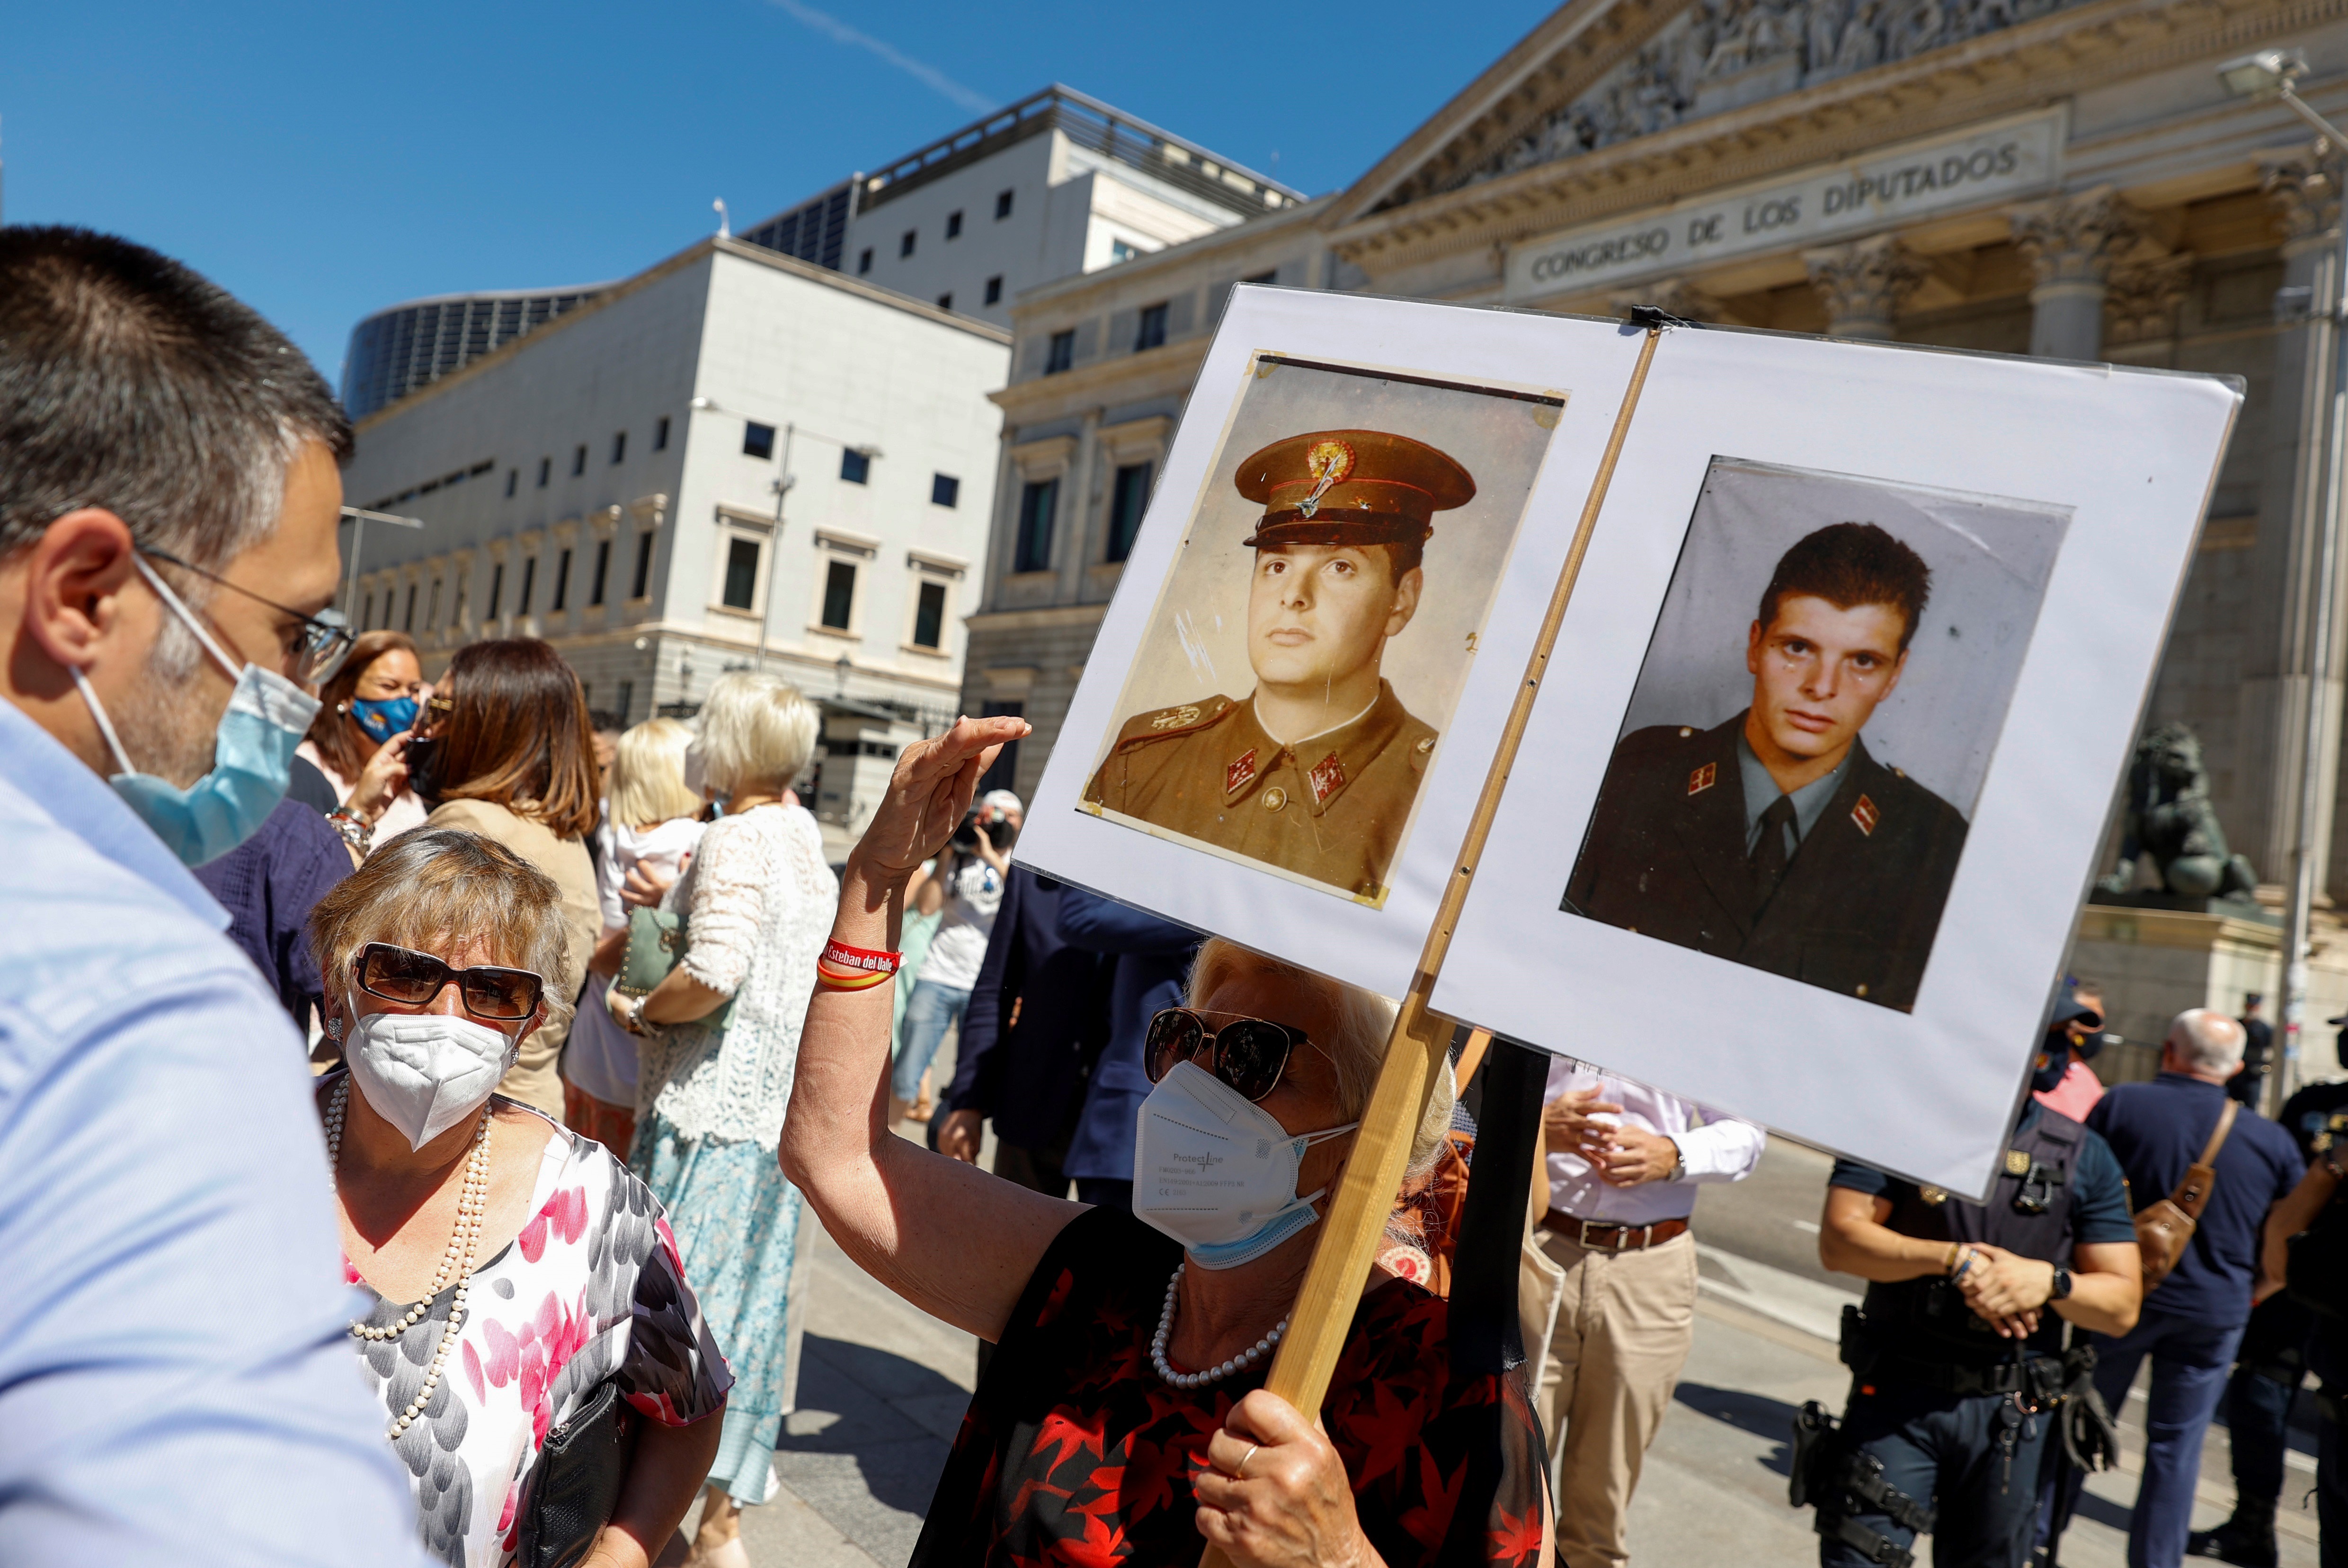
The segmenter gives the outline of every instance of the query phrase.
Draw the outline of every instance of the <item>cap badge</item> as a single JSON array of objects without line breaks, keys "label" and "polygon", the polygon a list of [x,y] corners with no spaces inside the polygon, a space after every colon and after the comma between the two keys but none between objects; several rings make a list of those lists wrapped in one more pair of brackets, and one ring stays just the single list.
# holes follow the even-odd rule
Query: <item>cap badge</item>
[{"label": "cap badge", "polygon": [[2031,1156],[2023,1150],[2009,1149],[2004,1155],[2004,1170],[2010,1176],[2026,1176],[2029,1172],[2032,1163]]},{"label": "cap badge", "polygon": [[1707,762],[1692,771],[1688,779],[1687,794],[1691,796],[1700,793],[1715,785],[1717,778],[1717,765],[1713,762]]},{"label": "cap badge", "polygon": [[1226,793],[1235,793],[1254,780],[1258,774],[1256,762],[1257,751],[1251,748],[1246,753],[1228,765],[1226,778]]},{"label": "cap badge", "polygon": [[1880,820],[1879,810],[1869,796],[1863,794],[1859,797],[1850,813],[1851,820],[1863,834],[1870,837]]},{"label": "cap badge", "polygon": [[1346,778],[1339,758],[1334,750],[1310,770],[1308,779],[1316,805],[1323,803],[1345,784]]},{"label": "cap badge", "polygon": [[1315,443],[1306,454],[1305,464],[1315,481],[1313,488],[1298,506],[1300,516],[1309,520],[1314,516],[1321,501],[1330,489],[1351,475],[1355,464],[1355,452],[1349,443],[1333,438]]},{"label": "cap badge", "polygon": [[1187,705],[1161,714],[1150,721],[1151,728],[1160,730],[1189,725],[1196,722],[1201,716],[1201,710],[1197,705]]},{"label": "cap badge", "polygon": [[1946,1202],[1950,1194],[1946,1190],[1937,1186],[1928,1184],[1919,1187],[1919,1196],[1926,1204],[1938,1205]]}]

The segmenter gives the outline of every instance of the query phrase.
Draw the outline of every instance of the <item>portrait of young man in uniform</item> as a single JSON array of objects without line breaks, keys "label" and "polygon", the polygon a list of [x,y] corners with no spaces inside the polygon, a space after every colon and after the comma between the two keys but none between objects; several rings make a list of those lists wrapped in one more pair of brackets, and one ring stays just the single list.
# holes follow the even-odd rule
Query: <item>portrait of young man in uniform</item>
[{"label": "portrait of young man in uniform", "polygon": [[1911,659],[1931,656],[1913,645],[1932,591],[1932,571],[1916,550],[1875,523],[1852,521],[1817,528],[1785,551],[1763,590],[1744,640],[1751,697],[1743,711],[1718,725],[1649,725],[1628,733],[1617,744],[1561,907],[1583,916],[1890,1008],[1912,1010],[1968,830],[1964,815],[1938,794],[1870,755],[1861,732],[1899,686]]},{"label": "portrait of young man in uniform", "polygon": [[1424,557],[1437,513],[1466,506],[1478,493],[1474,476],[1445,450],[1390,430],[1347,428],[1305,431],[1266,445],[1240,461],[1233,481],[1241,496],[1264,510],[1237,548],[1254,553],[1243,617],[1253,689],[1138,712],[1127,718],[1081,797],[1086,807],[1165,830],[1368,902],[1378,902],[1437,740],[1437,728],[1405,707],[1382,667],[1388,644],[1413,623],[1428,591]]}]

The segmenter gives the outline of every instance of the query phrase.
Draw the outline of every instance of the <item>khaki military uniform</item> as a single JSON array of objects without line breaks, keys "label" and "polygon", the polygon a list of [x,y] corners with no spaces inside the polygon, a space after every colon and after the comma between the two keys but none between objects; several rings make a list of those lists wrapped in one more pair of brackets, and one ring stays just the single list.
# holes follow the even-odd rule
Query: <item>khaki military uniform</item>
[{"label": "khaki military uniform", "polygon": [[1252,701],[1221,696],[1137,716],[1123,726],[1113,749],[1083,793],[1086,807],[1122,814],[1374,902],[1383,899],[1388,872],[1436,744],[1437,731],[1408,713],[1385,680],[1376,701],[1361,718],[1290,747],[1271,738],[1257,721]]}]

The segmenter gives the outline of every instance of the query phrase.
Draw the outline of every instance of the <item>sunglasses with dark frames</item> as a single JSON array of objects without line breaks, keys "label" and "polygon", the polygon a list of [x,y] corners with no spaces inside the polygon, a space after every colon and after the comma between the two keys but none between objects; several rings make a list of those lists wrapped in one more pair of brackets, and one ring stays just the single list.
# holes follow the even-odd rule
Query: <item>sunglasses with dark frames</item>
[{"label": "sunglasses with dark frames", "polygon": [[303,645],[293,677],[300,684],[319,684],[330,678],[342,665],[356,638],[341,612],[330,608],[308,616],[168,552],[143,547],[139,553],[193,574],[296,619],[302,626]]},{"label": "sunglasses with dark frames", "polygon": [[532,971],[496,966],[475,966],[458,970],[436,956],[383,943],[369,943],[362,949],[356,968],[359,986],[371,995],[406,1006],[427,1007],[451,981],[458,985],[464,1010],[479,1019],[503,1022],[526,1020],[535,1013],[543,995],[543,978]]},{"label": "sunglasses with dark frames", "polygon": [[[1203,1068],[1250,1101],[1259,1101],[1279,1083],[1293,1048],[1311,1044],[1305,1032],[1282,1024],[1242,1015],[1204,1012],[1181,1007],[1163,1009],[1152,1017],[1145,1038],[1145,1065],[1149,1082],[1159,1082],[1179,1061],[1189,1060]],[[1210,1026],[1207,1019],[1228,1020]]]}]

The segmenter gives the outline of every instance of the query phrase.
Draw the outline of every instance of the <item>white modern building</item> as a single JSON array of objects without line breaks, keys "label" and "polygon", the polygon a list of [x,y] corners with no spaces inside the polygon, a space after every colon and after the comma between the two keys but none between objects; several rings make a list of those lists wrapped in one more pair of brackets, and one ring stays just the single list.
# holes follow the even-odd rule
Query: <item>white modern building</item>
[{"label": "white modern building", "polygon": [[1006,327],[1015,295],[1038,284],[1103,268],[1296,205],[1301,194],[1211,151],[1065,87],[1053,86],[870,173],[860,173],[744,232],[740,238]]},{"label": "white modern building", "polygon": [[1008,333],[848,275],[736,240],[715,237],[695,245],[362,420],[344,485],[352,505],[423,520],[420,531],[378,524],[366,529],[349,614],[361,628],[397,627],[416,637],[432,674],[466,641],[512,634],[548,638],[587,683],[590,706],[637,721],[657,711],[691,712],[721,672],[764,663],[827,704],[827,748],[816,808],[836,834],[857,826],[901,742],[951,722],[962,683],[965,631],[995,486],[1000,415],[986,395],[1008,377]]}]

